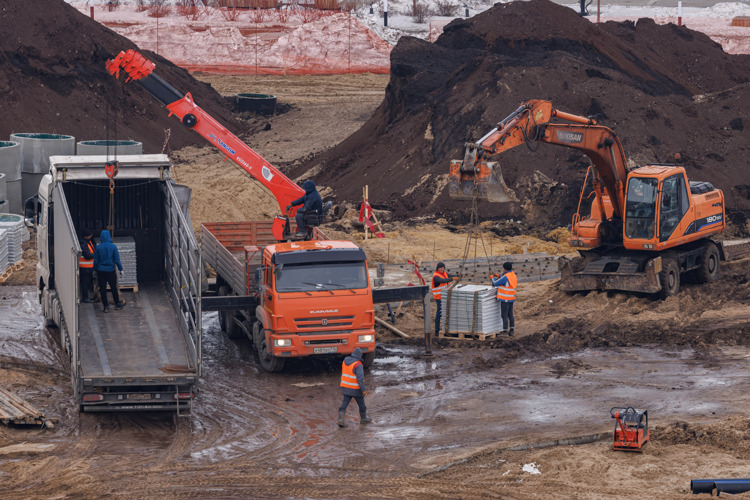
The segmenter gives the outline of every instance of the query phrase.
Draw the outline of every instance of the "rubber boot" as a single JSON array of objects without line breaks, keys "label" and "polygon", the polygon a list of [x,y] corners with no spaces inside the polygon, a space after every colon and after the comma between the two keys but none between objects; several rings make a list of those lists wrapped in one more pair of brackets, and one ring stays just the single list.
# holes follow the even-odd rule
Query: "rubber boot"
[{"label": "rubber boot", "polygon": [[365,412],[364,414],[360,414],[360,423],[370,423],[372,422],[372,418],[368,416],[367,415]]},{"label": "rubber boot", "polygon": [[343,411],[339,410],[338,417],[338,423],[339,427],[346,427],[347,425],[345,419],[345,411]]}]

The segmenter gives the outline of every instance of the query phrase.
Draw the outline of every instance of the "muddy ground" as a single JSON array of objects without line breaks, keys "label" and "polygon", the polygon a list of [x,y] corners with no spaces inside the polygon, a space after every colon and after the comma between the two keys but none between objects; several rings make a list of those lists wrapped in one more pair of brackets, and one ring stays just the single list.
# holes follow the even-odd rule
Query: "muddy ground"
[{"label": "muddy ground", "polygon": [[[414,338],[402,339],[378,329],[378,357],[366,376],[373,424],[360,427],[349,408],[349,428],[337,428],[339,361],[298,361],[281,375],[263,372],[248,340],[230,341],[219,329],[215,312],[204,315],[204,372],[192,419],[160,414],[78,414],[56,331],[44,327],[33,289],[33,250],[27,251],[27,267],[0,289],[0,378],[5,389],[11,389],[59,420],[54,430],[0,427],[0,494],[5,498],[77,498],[232,497],[255,498],[605,498],[690,498],[689,479],[705,477],[747,477],[748,437],[750,330],[750,272],[747,261],[727,266],[720,280],[707,286],[685,284],[679,296],[663,300],[617,293],[564,294],[555,280],[520,284],[516,314],[518,335],[480,342],[435,339],[432,357],[424,355],[421,308],[404,306],[396,325]],[[312,80],[288,79],[277,84],[288,112],[265,120],[272,126],[253,138],[251,145],[283,167],[311,154],[323,144],[358,128],[381,101],[386,78],[324,77],[325,99],[309,114],[304,90]],[[274,212],[275,201],[259,203],[260,188],[207,147],[174,151],[179,181],[194,187],[193,222],[261,217]],[[420,220],[385,223],[388,239],[363,242],[369,254],[394,261],[409,253],[428,258],[460,258],[467,229],[442,227]],[[649,409],[652,438],[641,455],[610,451],[606,436],[613,428],[608,409],[622,404]],[[553,234],[545,242],[487,222],[484,236],[493,239],[493,253],[541,249],[555,253],[565,251]],[[362,242],[362,233],[350,215],[329,224],[327,230]],[[211,77],[216,89],[250,86],[254,82]],[[547,446],[566,437],[580,445]],[[326,125],[337,122],[335,135]],[[208,184],[224,174],[225,181]]]}]

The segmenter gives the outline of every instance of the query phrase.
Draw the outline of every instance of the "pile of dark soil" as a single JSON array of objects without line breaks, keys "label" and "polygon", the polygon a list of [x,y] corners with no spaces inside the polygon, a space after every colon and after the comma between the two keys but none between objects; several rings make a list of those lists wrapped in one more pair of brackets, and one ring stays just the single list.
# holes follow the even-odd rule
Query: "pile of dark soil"
[{"label": "pile of dark soil", "polygon": [[[192,144],[205,144],[201,137],[181,125],[174,117],[168,118],[167,110],[137,84],[131,83],[124,85],[106,72],[104,63],[123,50],[138,48],[130,41],[82,14],[62,0],[37,0],[32,5],[22,0],[3,0],[0,5],[0,108],[2,115],[0,122],[0,140],[7,140],[12,132],[37,133],[55,133],[71,135],[80,140],[122,139],[142,141],[144,153],[161,153],[167,127],[171,129],[170,148],[177,148]],[[225,123],[233,122],[232,113],[224,99],[208,85],[194,79],[189,74],[154,53],[142,51],[144,55],[156,63],[158,74],[178,90],[192,93],[197,103],[217,119]]]},{"label": "pile of dark soil", "polygon": [[[393,210],[398,218],[438,214],[456,222],[465,221],[471,204],[449,199],[445,185],[450,160],[463,158],[464,142],[478,140],[527,99],[548,99],[560,110],[581,115],[598,115],[619,137],[632,163],[674,162],[678,152],[691,180],[708,180],[725,191],[728,210],[740,213],[738,222],[744,223],[743,211],[750,210],[750,172],[745,161],[749,135],[744,129],[750,108],[750,56],[727,54],[705,35],[673,24],[658,25],[648,18],[633,22],[594,24],[571,9],[542,0],[498,4],[473,18],[451,22],[435,44],[405,36],[392,51],[391,77],[384,102],[362,129],[328,152],[301,165],[295,175],[322,164],[317,181],[333,188],[339,200],[358,201],[363,184],[368,184],[372,206]],[[480,216],[523,218],[532,225],[567,225],[576,206],[589,159],[575,150],[541,145],[535,154],[523,146],[498,157],[506,180],[525,203],[480,204]],[[537,169],[547,176],[534,176]]]}]

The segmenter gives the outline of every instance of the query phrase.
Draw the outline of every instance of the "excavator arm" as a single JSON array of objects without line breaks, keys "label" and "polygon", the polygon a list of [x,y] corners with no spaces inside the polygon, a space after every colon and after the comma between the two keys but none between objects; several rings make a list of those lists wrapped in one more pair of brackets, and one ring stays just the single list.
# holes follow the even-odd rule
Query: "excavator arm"
[{"label": "excavator arm", "polygon": [[[108,72],[117,78],[122,70],[127,76],[127,81],[135,81],[168,109],[170,116],[174,115],[186,126],[199,134],[266,187],[276,198],[282,213],[286,213],[286,208],[294,200],[303,196],[305,191],[282,173],[213,118],[195,103],[190,93],[182,94],[153,72],[156,65],[134,50],[122,51],[114,58],[107,61],[106,66]],[[297,210],[293,206],[288,215],[292,217]]]},{"label": "excavator arm", "polygon": [[[597,173],[594,183],[597,198],[601,200],[605,191],[611,198],[614,215],[621,219],[624,212],[627,163],[621,143],[612,130],[593,119],[567,113],[554,109],[549,101],[533,100],[523,103],[491,131],[475,143],[467,143],[463,162],[452,161],[449,191],[453,198],[467,199],[473,196],[490,201],[510,201],[497,194],[498,190],[510,191],[503,185],[498,187],[502,180],[502,175],[496,163],[488,161],[491,157],[523,144],[531,145],[540,142],[567,147],[580,150],[589,157]],[[550,123],[554,117],[569,123]]]}]

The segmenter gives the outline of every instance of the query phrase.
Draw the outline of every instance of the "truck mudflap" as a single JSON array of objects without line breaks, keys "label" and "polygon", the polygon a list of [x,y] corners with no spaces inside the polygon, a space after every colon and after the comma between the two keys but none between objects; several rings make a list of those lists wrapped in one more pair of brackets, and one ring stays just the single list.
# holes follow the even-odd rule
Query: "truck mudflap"
[{"label": "truck mudflap", "polygon": [[648,260],[643,266],[643,270],[639,270],[640,266],[625,257],[617,258],[605,257],[589,261],[583,266],[580,262],[580,258],[572,259],[562,257],[557,261],[561,275],[560,289],[566,292],[597,290],[615,290],[648,293],[658,293],[662,288],[658,273],[661,271],[661,257]]}]

